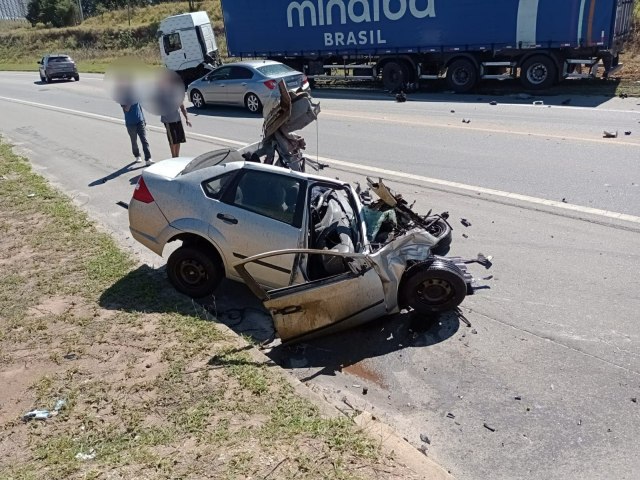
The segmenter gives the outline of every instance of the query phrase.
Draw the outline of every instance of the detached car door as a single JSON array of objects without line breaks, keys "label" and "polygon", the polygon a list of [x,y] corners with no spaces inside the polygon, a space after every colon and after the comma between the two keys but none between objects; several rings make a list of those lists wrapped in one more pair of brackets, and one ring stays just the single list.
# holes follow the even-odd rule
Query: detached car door
[{"label": "detached car door", "polygon": [[[307,181],[285,174],[251,169],[246,167],[238,171],[231,183],[221,196],[221,200],[210,207],[209,235],[217,244],[222,244],[227,263],[232,265],[241,260],[258,254],[284,248],[300,248],[304,238],[302,231]],[[259,283],[272,287],[283,287],[291,284],[295,256],[282,256],[271,261],[257,262],[251,266],[250,272]],[[208,188],[206,181],[204,185],[206,194]],[[233,277],[233,270],[226,273]]]},{"label": "detached car door", "polygon": [[[383,316],[388,313],[381,279],[366,255],[353,253],[347,254],[324,250],[301,249],[293,251],[282,250],[277,252],[272,252],[247,259],[235,267],[242,279],[261,300],[272,316],[275,328],[283,342],[292,343],[348,329]],[[252,263],[267,261],[274,263],[279,256],[290,256],[293,252],[302,255],[326,255],[342,257],[349,266],[345,268],[345,273],[288,287],[267,291],[260,286],[254,277],[247,272]]]}]

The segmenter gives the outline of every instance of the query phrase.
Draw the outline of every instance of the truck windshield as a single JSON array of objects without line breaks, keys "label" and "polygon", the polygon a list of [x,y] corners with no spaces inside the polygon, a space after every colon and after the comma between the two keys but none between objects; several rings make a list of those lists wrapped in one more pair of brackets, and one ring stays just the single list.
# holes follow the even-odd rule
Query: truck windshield
[{"label": "truck windshield", "polygon": [[270,64],[272,65],[267,65],[256,68],[259,72],[268,77],[273,77],[294,72],[295,70],[286,65],[282,64]]}]

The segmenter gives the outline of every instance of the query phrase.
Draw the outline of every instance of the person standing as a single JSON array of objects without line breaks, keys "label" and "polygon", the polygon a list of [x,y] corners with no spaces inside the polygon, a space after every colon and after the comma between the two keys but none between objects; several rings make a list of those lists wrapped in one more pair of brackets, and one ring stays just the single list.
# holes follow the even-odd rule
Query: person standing
[{"label": "person standing", "polygon": [[192,125],[188,118],[187,111],[183,103],[181,103],[179,107],[173,110],[170,113],[161,115],[161,121],[165,126],[169,143],[171,154],[174,158],[179,156],[181,144],[186,142],[186,138],[183,125],[181,120],[180,113],[184,116],[185,121],[188,127],[191,127]]},{"label": "person standing", "polygon": [[131,141],[132,152],[137,163],[142,162],[138,145],[138,137],[140,138],[145,158],[146,165],[148,166],[154,163],[151,157],[146,131],[146,123],[143,111],[139,103],[135,103],[128,105],[121,105],[124,113],[126,127]]}]

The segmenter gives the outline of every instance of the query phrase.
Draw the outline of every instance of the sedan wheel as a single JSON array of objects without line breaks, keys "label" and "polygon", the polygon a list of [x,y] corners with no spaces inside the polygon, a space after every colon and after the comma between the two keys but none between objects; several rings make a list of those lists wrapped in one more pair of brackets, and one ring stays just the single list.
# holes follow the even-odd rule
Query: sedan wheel
[{"label": "sedan wheel", "polygon": [[259,113],[262,108],[262,104],[260,100],[256,94],[250,93],[245,98],[245,105],[248,110],[253,113]]},{"label": "sedan wheel", "polygon": [[441,312],[452,310],[462,303],[467,294],[467,286],[463,275],[455,265],[445,260],[439,259],[427,264],[416,265],[409,270],[407,279],[403,283],[401,294],[404,298],[404,302],[419,313],[426,314]]},{"label": "sedan wheel", "polygon": [[191,101],[194,106],[198,109],[203,109],[206,105],[204,98],[202,94],[199,90],[193,90],[191,94]]},{"label": "sedan wheel", "polygon": [[193,298],[199,298],[212,294],[224,275],[220,265],[212,254],[200,248],[189,246],[182,246],[172,253],[167,262],[167,271],[168,277],[172,285],[180,292]]}]

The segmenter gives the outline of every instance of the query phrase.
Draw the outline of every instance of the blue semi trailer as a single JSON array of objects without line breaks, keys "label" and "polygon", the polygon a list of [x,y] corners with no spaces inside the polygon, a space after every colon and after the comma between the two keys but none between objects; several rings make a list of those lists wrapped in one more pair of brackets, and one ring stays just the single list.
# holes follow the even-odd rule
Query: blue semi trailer
[{"label": "blue semi trailer", "polygon": [[533,90],[547,88],[566,78],[583,78],[611,74],[621,67],[618,58],[632,27],[634,0],[222,0],[222,4],[229,56],[238,57],[264,57],[280,61],[306,73],[310,79],[381,79],[386,89],[395,90],[420,81],[445,78],[450,88],[457,92],[470,91],[480,79],[519,78],[525,88]]}]

